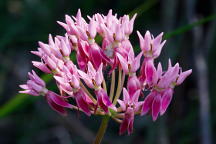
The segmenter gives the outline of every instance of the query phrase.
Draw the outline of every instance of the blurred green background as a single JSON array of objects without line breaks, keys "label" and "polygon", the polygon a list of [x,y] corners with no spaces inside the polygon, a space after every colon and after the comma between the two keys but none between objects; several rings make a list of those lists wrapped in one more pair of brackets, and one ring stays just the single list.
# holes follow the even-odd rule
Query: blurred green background
[{"label": "blurred green background", "polygon": [[[164,38],[168,40],[159,59],[166,66],[169,57],[175,62],[179,62],[184,70],[192,68],[193,72],[183,85],[176,88],[173,100],[166,114],[153,123],[150,116],[136,117],[134,125],[134,133],[130,136],[125,135],[121,136],[118,135],[119,125],[111,120],[103,143],[106,144],[144,144],[198,144],[213,144],[216,140],[216,68],[216,0],[77,0],[0,0],[0,144],[80,144],[91,143],[94,138],[101,119],[97,117],[88,117],[82,114],[74,111],[69,113],[69,117],[61,117],[50,109],[43,98],[17,94],[19,89],[18,85],[24,83],[27,79],[27,72],[32,69],[31,60],[39,59],[29,53],[32,50],[36,50],[37,46],[37,41],[47,41],[48,34],[61,35],[65,33],[64,29],[56,23],[57,20],[64,21],[64,14],[75,15],[79,7],[84,17],[98,12],[105,14],[111,9],[120,16],[127,14],[133,15],[135,13],[139,13],[135,23],[134,32],[130,38],[137,53],[138,51],[138,38],[136,34],[136,30],[142,31],[143,35],[146,30],[150,30],[155,36],[163,31],[165,34]],[[56,89],[54,81],[47,75],[41,76],[48,82],[51,89]]]}]

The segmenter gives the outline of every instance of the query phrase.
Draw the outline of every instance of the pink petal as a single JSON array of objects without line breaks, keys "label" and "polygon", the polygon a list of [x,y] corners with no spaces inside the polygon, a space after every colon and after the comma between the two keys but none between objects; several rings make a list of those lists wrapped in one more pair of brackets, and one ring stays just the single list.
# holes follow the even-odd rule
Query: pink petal
[{"label": "pink petal", "polygon": [[80,76],[84,81],[87,85],[88,87],[93,88],[94,88],[94,86],[92,82],[92,78],[91,80],[88,75],[82,71],[78,70],[78,72]]},{"label": "pink petal", "polygon": [[126,103],[128,103],[130,99],[130,97],[128,92],[125,87],[124,89],[123,87],[123,101]]},{"label": "pink petal", "polygon": [[178,78],[177,83],[179,86],[182,82],[183,83],[184,80],[192,73],[192,69],[188,70],[184,72],[181,73]]},{"label": "pink petal", "polygon": [[163,95],[162,98],[161,106],[160,115],[163,115],[168,107],[172,99],[173,94],[173,90],[171,88],[167,90],[166,90]]},{"label": "pink petal", "polygon": [[153,63],[153,60],[148,60],[146,63],[145,71],[146,79],[148,83],[152,83],[153,79],[154,73],[156,73],[156,70]]},{"label": "pink petal", "polygon": [[126,74],[129,72],[128,69],[128,64],[126,60],[119,54],[118,53],[116,54],[120,62],[121,66],[123,70]]},{"label": "pink petal", "polygon": [[96,28],[97,30],[97,24],[95,20],[91,19],[89,24],[88,27],[88,31],[90,35],[91,38],[94,39],[97,33]]},{"label": "pink petal", "polygon": [[48,98],[54,102],[56,104],[62,107],[68,108],[72,108],[72,105],[65,101],[62,97],[51,91],[47,91],[49,92],[46,94]]},{"label": "pink petal", "polygon": [[90,61],[88,63],[88,75],[93,78],[95,78],[96,72],[95,68],[94,67]]},{"label": "pink petal", "polygon": [[58,67],[57,66],[54,60],[47,56],[44,58],[44,60],[49,67],[50,68],[53,70],[54,70]]},{"label": "pink petal", "polygon": [[57,104],[48,96],[46,96],[47,101],[50,107],[55,111],[62,115],[66,116],[67,114],[67,113],[63,107],[58,105],[59,104]]},{"label": "pink petal", "polygon": [[32,80],[28,80],[27,83],[28,87],[34,90],[38,93],[42,92],[44,88],[44,87],[41,86],[37,84],[33,81]]},{"label": "pink petal", "polygon": [[99,67],[97,72],[96,73],[95,80],[97,85],[100,86],[104,79],[103,76],[102,67],[103,69],[103,63],[101,63],[100,67]]},{"label": "pink petal", "polygon": [[45,82],[35,73],[36,72],[32,70],[32,72],[35,82],[40,85],[44,87],[45,87]]},{"label": "pink petal", "polygon": [[126,104],[124,103],[125,102],[119,99],[117,101],[119,104],[122,110],[125,111],[126,109]]},{"label": "pink petal", "polygon": [[137,90],[134,94],[132,98],[132,102],[136,103],[136,101],[137,103],[140,95],[141,90]]},{"label": "pink petal", "polygon": [[32,90],[26,89],[28,90],[19,91],[19,93],[21,93],[28,94],[34,96],[39,96],[39,93],[36,92]]},{"label": "pink petal", "polygon": [[59,21],[56,22],[63,27],[66,31],[69,31],[70,30],[67,24]]},{"label": "pink petal", "polygon": [[126,131],[128,127],[129,121],[128,119],[124,119],[120,126],[119,135],[121,135]]},{"label": "pink petal", "polygon": [[147,114],[150,109],[152,108],[152,104],[154,99],[156,95],[156,92],[151,92],[145,99],[143,105],[141,113],[141,115],[143,115]]},{"label": "pink petal", "polygon": [[137,15],[138,14],[134,14],[132,18],[129,23],[129,34],[132,33],[135,19]]},{"label": "pink petal", "polygon": [[85,97],[86,97],[85,93],[81,90],[80,90],[76,93],[74,93],[74,94],[76,101],[77,104],[79,108],[81,108],[89,117],[91,115],[91,111],[90,113],[88,102],[87,102]]},{"label": "pink petal", "polygon": [[137,90],[141,88],[140,82],[136,76],[130,76],[128,79],[127,85],[127,89],[130,96],[134,96],[133,95]]},{"label": "pink petal", "polygon": [[161,108],[161,97],[162,96],[158,95],[154,98],[152,105],[152,114],[153,120],[154,122],[157,118]]},{"label": "pink petal", "polygon": [[95,44],[94,44],[90,46],[90,53],[92,61],[96,69],[97,67],[97,70],[102,62],[102,56],[101,56],[99,47]]},{"label": "pink petal", "polygon": [[19,85],[20,88],[25,89],[29,89],[28,85],[24,84],[23,85]]},{"label": "pink petal", "polygon": [[139,37],[140,47],[143,51],[144,48],[144,39],[142,35],[141,35],[139,31],[137,31],[138,37]]},{"label": "pink petal", "polygon": [[74,88],[78,88],[76,89],[80,88],[80,82],[76,76],[74,75],[72,75],[71,80],[72,85],[73,83]]},{"label": "pink petal", "polygon": [[32,61],[33,65],[42,71],[46,73],[51,73],[51,72],[44,63],[40,62]]},{"label": "pink petal", "polygon": [[142,55],[142,51],[133,61],[131,67],[132,67],[131,71],[134,72],[135,72],[139,69],[140,65],[140,60],[143,54]]},{"label": "pink petal", "polygon": [[145,34],[144,39],[144,46],[142,50],[144,51],[142,52],[146,52],[150,51],[151,45],[150,47],[152,39],[151,38],[151,34],[148,30]]}]

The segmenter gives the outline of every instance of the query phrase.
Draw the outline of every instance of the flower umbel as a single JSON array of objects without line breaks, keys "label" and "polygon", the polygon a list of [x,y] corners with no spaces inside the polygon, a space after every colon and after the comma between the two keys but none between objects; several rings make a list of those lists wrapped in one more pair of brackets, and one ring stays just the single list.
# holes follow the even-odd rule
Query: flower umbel
[{"label": "flower umbel", "polygon": [[[120,123],[120,128],[119,133],[122,134],[127,131],[130,135],[133,131],[133,126],[135,115],[142,116],[151,113],[154,122],[159,115],[163,115],[166,111],[172,100],[175,86],[182,84],[185,79],[192,73],[191,69],[183,72],[178,63],[173,66],[170,59],[168,65],[168,69],[165,71],[159,62],[155,68],[155,59],[158,58],[166,41],[162,40],[163,32],[155,37],[148,31],[143,35],[137,31],[138,36],[140,43],[141,52],[136,56],[129,38],[132,32],[136,14],[130,19],[127,14],[119,18],[110,10],[107,15],[97,13],[91,17],[88,16],[89,22],[82,17],[80,9],[78,10],[77,15],[72,17],[67,15],[65,17],[65,22],[58,22],[67,32],[62,36],[55,36],[49,35],[48,39],[48,43],[39,42],[39,47],[37,51],[32,51],[32,53],[40,57],[41,61],[32,61],[33,65],[44,73],[52,75],[59,90],[58,94],[47,89],[44,81],[33,71],[28,73],[29,79],[26,84],[20,85],[20,87],[25,90],[19,92],[36,96],[43,95],[51,108],[62,115],[66,115],[68,110],[78,110],[89,116],[94,115],[101,115],[110,117]],[[76,63],[70,59],[71,54],[76,54]],[[102,37],[102,43],[96,42],[96,37]],[[111,86],[107,85],[110,80],[107,79],[111,79]],[[115,87],[116,78],[118,79],[117,86]],[[144,91],[149,91],[148,95],[145,95]],[[118,71],[118,75],[114,74]]]}]

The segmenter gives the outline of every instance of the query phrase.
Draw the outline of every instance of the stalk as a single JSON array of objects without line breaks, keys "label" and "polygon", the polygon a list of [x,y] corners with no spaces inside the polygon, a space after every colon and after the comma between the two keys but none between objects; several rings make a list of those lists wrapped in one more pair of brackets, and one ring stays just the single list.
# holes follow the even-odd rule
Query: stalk
[{"label": "stalk", "polygon": [[122,73],[121,69],[119,69],[118,78],[118,85],[115,97],[113,103],[115,106],[117,103],[117,101],[120,96],[122,87],[123,86],[122,81]]},{"label": "stalk", "polygon": [[110,101],[112,102],[114,94],[115,82],[115,70],[113,70],[112,75],[111,85],[110,88],[110,92],[109,97],[110,95]]},{"label": "stalk", "polygon": [[107,92],[107,88],[105,80],[103,80],[103,87],[106,92]]},{"label": "stalk", "polygon": [[94,142],[92,143],[95,144],[100,144],[103,138],[107,128],[110,117],[107,115],[103,116],[103,117],[100,127],[98,131]]}]

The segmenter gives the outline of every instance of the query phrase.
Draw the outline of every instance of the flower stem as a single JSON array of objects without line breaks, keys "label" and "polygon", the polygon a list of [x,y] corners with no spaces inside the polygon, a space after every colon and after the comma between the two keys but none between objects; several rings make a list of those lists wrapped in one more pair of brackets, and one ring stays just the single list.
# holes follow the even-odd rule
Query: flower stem
[{"label": "flower stem", "polygon": [[103,80],[103,87],[106,92],[107,92],[107,88],[105,80]]},{"label": "flower stem", "polygon": [[117,101],[121,93],[122,85],[122,71],[123,70],[119,69],[118,80],[118,85],[115,97],[113,103],[115,106],[117,103]]},{"label": "flower stem", "polygon": [[112,77],[110,89],[110,96],[109,94],[110,97],[111,102],[113,99],[115,86],[115,70],[113,70],[112,75]]},{"label": "flower stem", "polygon": [[103,116],[103,117],[100,127],[98,131],[95,139],[93,144],[100,144],[103,138],[107,128],[110,117],[107,115]]}]

